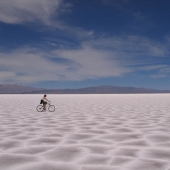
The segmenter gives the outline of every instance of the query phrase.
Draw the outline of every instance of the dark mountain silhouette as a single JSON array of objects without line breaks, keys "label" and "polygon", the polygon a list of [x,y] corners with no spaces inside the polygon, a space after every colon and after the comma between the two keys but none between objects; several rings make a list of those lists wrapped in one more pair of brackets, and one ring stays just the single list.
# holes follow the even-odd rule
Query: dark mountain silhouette
[{"label": "dark mountain silhouette", "polygon": [[83,88],[73,89],[42,89],[31,87],[14,84],[0,84],[0,94],[126,94],[145,93],[170,93],[170,90],[160,90],[143,88],[129,87],[124,87],[109,85],[100,86]]},{"label": "dark mountain silhouette", "polygon": [[170,93],[170,90],[160,90],[152,89],[142,88],[128,87],[124,87],[109,85],[104,85],[106,86],[101,86],[91,87],[75,89],[58,89],[42,90],[30,92],[33,94],[122,94],[145,93]]},{"label": "dark mountain silhouette", "polygon": [[16,84],[0,84],[0,94],[15,94],[28,93],[34,91],[40,90],[41,89],[25,86],[24,86]]}]

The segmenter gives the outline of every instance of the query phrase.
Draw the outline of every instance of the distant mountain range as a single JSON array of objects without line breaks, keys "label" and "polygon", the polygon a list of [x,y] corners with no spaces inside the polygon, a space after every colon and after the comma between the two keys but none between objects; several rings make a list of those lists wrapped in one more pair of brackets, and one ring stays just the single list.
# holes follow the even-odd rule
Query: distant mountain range
[{"label": "distant mountain range", "polygon": [[28,93],[34,91],[43,90],[41,89],[36,88],[25,86],[24,86],[16,84],[0,84],[0,94],[15,94]]},{"label": "distant mountain range", "polygon": [[25,86],[14,84],[0,84],[0,94],[125,94],[150,93],[170,93],[170,90],[160,90],[143,88],[129,87],[124,87],[109,85],[100,86],[83,88],[73,89],[42,89]]}]

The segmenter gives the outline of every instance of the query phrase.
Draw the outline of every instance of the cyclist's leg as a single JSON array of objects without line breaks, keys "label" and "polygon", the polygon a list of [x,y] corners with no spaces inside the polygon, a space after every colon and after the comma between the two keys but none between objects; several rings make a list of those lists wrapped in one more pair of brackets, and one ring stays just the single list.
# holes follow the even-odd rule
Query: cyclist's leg
[{"label": "cyclist's leg", "polygon": [[46,108],[47,102],[45,100],[43,103],[44,110],[46,110]]},{"label": "cyclist's leg", "polygon": [[45,104],[43,102],[43,110],[45,110]]}]

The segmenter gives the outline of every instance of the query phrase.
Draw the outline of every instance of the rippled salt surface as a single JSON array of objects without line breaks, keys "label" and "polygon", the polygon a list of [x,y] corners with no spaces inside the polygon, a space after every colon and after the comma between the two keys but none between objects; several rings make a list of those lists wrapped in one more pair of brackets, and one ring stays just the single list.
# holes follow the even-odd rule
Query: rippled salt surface
[{"label": "rippled salt surface", "polygon": [[39,113],[35,109],[41,99],[41,95],[1,95],[0,106],[0,169],[7,170],[139,170],[170,170],[170,94],[130,94],[122,95],[48,95],[48,97],[56,107],[56,111]]}]

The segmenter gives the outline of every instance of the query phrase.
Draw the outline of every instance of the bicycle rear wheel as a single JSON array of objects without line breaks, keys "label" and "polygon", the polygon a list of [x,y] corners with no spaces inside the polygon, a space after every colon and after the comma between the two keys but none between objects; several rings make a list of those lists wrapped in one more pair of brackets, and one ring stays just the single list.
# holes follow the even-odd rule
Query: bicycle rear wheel
[{"label": "bicycle rear wheel", "polygon": [[36,109],[38,112],[42,112],[44,108],[43,107],[42,105],[38,105]]},{"label": "bicycle rear wheel", "polygon": [[50,105],[48,108],[48,109],[50,112],[54,112],[55,110],[55,106],[54,105]]}]

